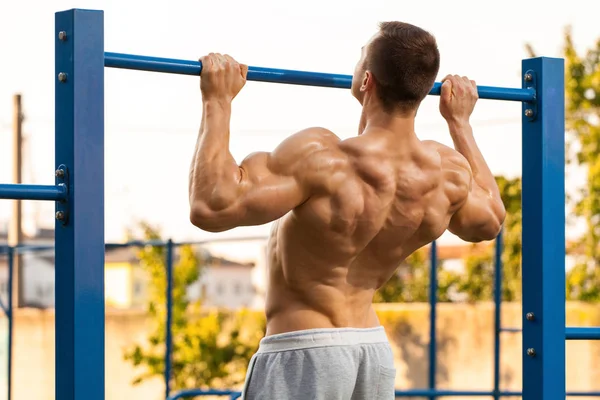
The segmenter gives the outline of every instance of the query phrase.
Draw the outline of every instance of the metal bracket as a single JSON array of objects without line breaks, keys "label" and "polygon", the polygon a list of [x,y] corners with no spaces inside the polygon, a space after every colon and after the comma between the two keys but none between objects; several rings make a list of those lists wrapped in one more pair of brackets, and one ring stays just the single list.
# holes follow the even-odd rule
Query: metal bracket
[{"label": "metal bracket", "polygon": [[[536,118],[538,113],[537,98],[530,102],[523,102],[523,114],[526,119],[533,122]],[[537,79],[535,71],[531,70],[527,70],[523,76],[523,88],[528,89],[532,89],[537,92]]]},{"label": "metal bracket", "polygon": [[[63,226],[67,225],[69,220],[69,204],[67,200],[61,200],[56,202],[55,212],[55,216],[56,220],[61,222]],[[56,185],[63,186],[66,190],[68,199],[69,187],[69,172],[66,166],[61,164],[55,171],[55,181]]]}]

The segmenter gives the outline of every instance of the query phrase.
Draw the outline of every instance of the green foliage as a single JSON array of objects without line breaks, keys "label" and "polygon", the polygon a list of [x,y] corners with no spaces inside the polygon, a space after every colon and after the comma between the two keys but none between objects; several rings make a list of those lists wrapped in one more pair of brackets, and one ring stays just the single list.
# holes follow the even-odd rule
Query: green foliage
[{"label": "green foliage", "polygon": [[[515,301],[520,300],[521,294],[521,224],[522,220],[521,205],[521,178],[510,179],[503,176],[496,176],[496,180],[507,213],[503,228],[502,236],[503,240],[502,265],[503,274],[502,279],[502,301]],[[481,252],[472,251],[465,259],[465,271],[458,280],[457,291],[465,295],[468,302],[493,300],[494,270],[495,247],[490,245]]]},{"label": "green foliage", "polygon": [[[395,274],[375,293],[373,301],[377,303],[410,302],[427,302],[429,297],[430,267],[430,263],[428,253],[426,249],[422,248],[410,255],[403,263]],[[456,282],[455,276],[441,268],[441,263],[438,263],[438,300],[444,302],[449,300],[449,290]]]},{"label": "green foliage", "polygon": [[[202,265],[192,246],[180,246],[173,271],[172,334],[173,341],[172,364],[172,390],[213,387],[231,387],[243,381],[248,362],[256,350],[264,331],[264,320],[244,310],[238,312],[212,311],[203,310],[200,301],[189,301],[187,294],[188,287],[200,277]],[[150,275],[148,313],[154,325],[145,345],[137,345],[126,351],[124,357],[137,367],[141,367],[143,372],[135,379],[134,385],[155,376],[163,376],[165,367],[164,355],[166,338],[166,271],[165,262],[166,252],[164,247],[147,246],[138,252],[140,266]],[[145,240],[161,239],[158,232],[147,225],[142,225]]]},{"label": "green foliage", "polygon": [[[565,86],[567,142],[568,155],[567,162],[586,174],[586,179],[577,199],[572,199],[574,216],[585,221],[586,229],[576,249],[583,252],[575,267],[567,273],[567,298],[572,300],[593,301],[600,301],[600,294],[594,288],[600,287],[600,273],[598,269],[600,258],[599,240],[600,236],[600,120],[600,39],[590,48],[581,54],[575,48],[571,27],[566,27],[564,35],[563,55],[565,59]],[[531,56],[535,55],[533,48],[528,46]]]}]

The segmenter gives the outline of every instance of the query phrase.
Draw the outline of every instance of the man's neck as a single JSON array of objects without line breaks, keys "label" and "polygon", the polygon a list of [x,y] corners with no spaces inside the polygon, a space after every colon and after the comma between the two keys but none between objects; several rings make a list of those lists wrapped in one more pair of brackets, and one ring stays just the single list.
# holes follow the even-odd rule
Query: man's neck
[{"label": "man's neck", "polygon": [[384,112],[383,110],[369,110],[363,108],[359,125],[359,135],[363,135],[369,133],[388,133],[392,134],[399,139],[403,137],[410,138],[415,137],[415,120],[414,116],[408,116],[397,114]]}]

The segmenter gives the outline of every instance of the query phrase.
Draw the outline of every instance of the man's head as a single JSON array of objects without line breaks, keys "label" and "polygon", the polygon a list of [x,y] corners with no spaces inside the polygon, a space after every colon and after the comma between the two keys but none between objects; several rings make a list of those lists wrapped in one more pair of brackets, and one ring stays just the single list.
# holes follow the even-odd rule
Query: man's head
[{"label": "man's head", "polygon": [[439,69],[440,57],[435,38],[428,32],[418,27],[402,22],[382,22],[379,30],[362,49],[362,55],[356,67],[352,83],[352,93],[364,107],[366,102],[375,101],[388,113],[414,114],[422,101],[426,97],[433,85]]}]

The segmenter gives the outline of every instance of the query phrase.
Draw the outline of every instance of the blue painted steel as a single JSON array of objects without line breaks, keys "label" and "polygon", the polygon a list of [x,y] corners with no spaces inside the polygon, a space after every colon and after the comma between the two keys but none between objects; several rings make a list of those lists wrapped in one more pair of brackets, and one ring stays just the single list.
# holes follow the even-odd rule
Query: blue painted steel
[{"label": "blue painted steel", "polygon": [[499,400],[500,383],[501,353],[500,348],[501,344],[500,340],[501,318],[502,289],[503,267],[502,263],[503,237],[503,232],[501,232],[495,240],[495,258],[494,281],[494,302],[495,306],[494,315],[494,355],[493,378],[493,396],[495,400]]},{"label": "blue painted steel", "polygon": [[[411,389],[407,390],[399,390],[395,392],[395,397],[426,397],[437,396],[441,397],[446,396],[469,396],[467,397],[476,396],[492,396],[492,391],[478,391],[444,390],[418,389]],[[503,396],[517,396],[521,394],[517,392],[505,392],[500,394]]]},{"label": "blue painted steel", "polygon": [[[247,80],[255,81],[313,86],[350,89],[353,76],[347,75],[268,68],[249,66]],[[164,58],[107,52],[105,56],[105,67],[178,74],[199,76],[201,71],[201,63],[197,61]],[[478,86],[479,98],[514,101],[533,101],[535,97],[535,91],[530,89]],[[436,83],[429,94],[434,95],[439,95],[441,91],[441,83]]]},{"label": "blue painted steel", "polygon": [[[537,117],[531,120],[525,116],[528,104],[523,104],[522,139],[522,234],[523,352],[523,399],[528,400],[564,400],[565,393],[565,154],[564,75],[564,60],[543,57],[523,60],[522,72],[533,70],[537,93]],[[525,315],[531,311],[536,316],[532,321],[526,320]],[[535,355],[527,355],[527,349],[535,349]],[[523,87],[530,86],[529,82],[523,79]]]},{"label": "blue painted steel", "polygon": [[[428,388],[435,389],[436,385],[437,359],[437,341],[436,334],[437,330],[436,326],[437,316],[437,292],[438,288],[437,273],[437,263],[438,259],[437,254],[437,242],[433,240],[430,250],[430,287],[429,292],[430,314],[429,348]],[[437,396],[430,396],[429,399],[435,399]]]},{"label": "blue painted steel", "polygon": [[63,185],[41,185],[19,184],[0,184],[0,199],[40,200],[57,201],[65,200],[67,196],[67,188]]},{"label": "blue painted steel", "polygon": [[165,366],[165,392],[166,390],[165,398],[168,398],[170,394],[170,382],[171,378],[172,356],[172,310],[173,284],[174,244],[170,238],[166,245],[166,266],[167,286],[166,297],[167,301],[166,308],[166,333]]},{"label": "blue painted steel", "polygon": [[7,361],[7,400],[11,400],[13,398],[12,393],[12,373],[13,371],[12,364],[14,328],[13,311],[13,282],[14,260],[14,251],[11,246],[8,250],[8,266],[7,301],[8,309],[6,314],[8,325],[8,338]]},{"label": "blue painted steel", "polygon": [[[56,317],[55,338],[56,370],[55,398],[62,400],[105,400],[104,285],[104,53],[103,11],[74,10],[55,13],[55,158],[56,166],[63,164],[67,167],[70,191],[67,200],[71,210],[68,225],[57,221],[55,228],[56,296],[55,301]],[[66,32],[66,40],[59,40],[59,32]],[[59,80],[59,73],[66,74],[66,80]]]},{"label": "blue painted steel", "polygon": [[[394,396],[398,398],[405,397],[457,396],[471,397],[486,396],[492,396],[494,392],[488,391],[471,391],[443,390],[416,389],[412,390],[397,390]],[[213,390],[191,389],[175,393],[166,400],[178,400],[188,398],[204,396],[230,396],[230,399],[235,399],[240,397],[242,393],[226,390]],[[566,396],[581,396],[600,397],[600,392],[567,392]],[[510,391],[504,391],[499,393],[499,397],[517,397],[522,395],[522,392]]]},{"label": "blue painted steel", "polygon": [[566,327],[566,340],[600,340],[600,327]]},{"label": "blue painted steel", "polygon": [[231,399],[238,398],[241,394],[240,392],[232,390],[224,390],[210,389],[206,390],[202,389],[190,389],[178,392],[167,398],[167,400],[177,400],[186,398],[190,398],[200,396],[232,396]]},{"label": "blue painted steel", "polygon": [[[479,98],[484,99],[499,100],[508,101],[529,102],[534,101],[536,94],[535,90],[524,88],[510,88],[486,86],[478,86],[478,90]],[[441,91],[441,83],[436,82],[429,94],[432,95],[440,95]]]}]

